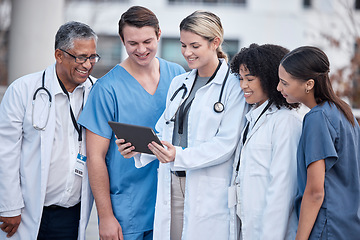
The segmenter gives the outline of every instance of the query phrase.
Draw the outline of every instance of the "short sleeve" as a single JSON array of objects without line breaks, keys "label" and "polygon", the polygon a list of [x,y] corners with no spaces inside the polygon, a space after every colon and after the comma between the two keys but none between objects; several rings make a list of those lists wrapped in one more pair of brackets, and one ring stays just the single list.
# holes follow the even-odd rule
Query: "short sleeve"
[{"label": "short sleeve", "polygon": [[96,134],[106,138],[111,139],[112,131],[107,121],[114,121],[115,115],[115,107],[116,105],[113,97],[110,92],[105,89],[99,82],[96,82],[92,88],[86,103],[78,121],[79,124]]},{"label": "short sleeve", "polygon": [[335,145],[337,134],[334,127],[332,126],[327,117],[322,111],[317,111],[309,114],[305,116],[303,126],[303,130],[304,148],[306,167],[313,162],[323,159],[327,159],[332,161],[337,159],[338,157]]}]

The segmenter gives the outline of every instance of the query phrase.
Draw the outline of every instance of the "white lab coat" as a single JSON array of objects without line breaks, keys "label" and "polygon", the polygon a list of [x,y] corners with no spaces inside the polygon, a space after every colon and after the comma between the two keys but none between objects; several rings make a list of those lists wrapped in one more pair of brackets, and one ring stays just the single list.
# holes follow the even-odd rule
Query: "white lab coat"
[{"label": "white lab coat", "polygon": [[[39,131],[34,129],[32,125],[32,100],[35,90],[41,86],[43,71],[25,76],[15,81],[10,85],[5,94],[0,107],[0,180],[0,212],[7,212],[21,209],[21,222],[17,231],[11,239],[36,239],[40,225],[46,190],[51,154],[53,146],[53,142],[55,130],[55,104],[53,92],[53,86],[58,83],[55,71],[55,64],[50,66],[46,69],[45,80],[45,85],[52,95],[52,104],[49,119],[45,131]],[[78,239],[85,239],[85,230],[90,214],[93,202],[93,197],[91,192],[86,169],[85,169],[82,183],[81,204],[81,216],[79,228],[79,235]],[[37,106],[33,116],[41,117],[43,121],[48,115],[40,111],[46,109],[49,103],[48,96],[43,90],[37,94]],[[88,79],[85,83],[85,101],[92,85]],[[0,231],[0,239],[6,239],[6,232]],[[85,140],[82,143],[83,152],[85,152]],[[83,139],[85,139],[85,135],[83,130]]]},{"label": "white lab coat", "polygon": [[[283,108],[279,109],[272,104],[249,132],[244,145],[242,143],[242,137],[237,148],[233,171],[232,184],[236,181],[235,194],[228,194],[238,198],[230,201],[234,203],[231,207],[231,211],[236,212],[241,220],[241,240],[268,240],[295,239],[297,224],[297,219],[294,208],[294,199],[296,194],[297,184],[297,162],[296,157],[298,144],[301,133],[301,118],[295,110],[290,110]],[[239,229],[239,223],[234,218],[232,227],[236,233]],[[239,173],[236,180],[236,168],[240,158],[240,164]],[[248,119],[253,108],[247,115]],[[267,104],[267,100],[263,105]]]},{"label": "white lab coat", "polygon": [[[171,206],[171,170],[181,171],[186,169],[186,180],[184,210],[184,218],[182,240],[220,240],[233,239],[234,234],[230,232],[230,212],[228,206],[227,190],[230,184],[234,154],[245,120],[245,102],[238,78],[230,74],[225,86],[221,101],[225,107],[223,113],[216,113],[213,109],[214,103],[218,101],[222,85],[228,66],[224,60],[215,78],[197,91],[189,112],[188,121],[188,148],[176,147],[176,156],[174,162],[166,164],[160,163],[158,177],[158,188],[156,204],[154,228],[154,240],[170,240]],[[189,93],[194,81],[196,70],[175,77],[170,86],[167,98],[167,108],[157,123],[156,128],[162,140],[172,142],[174,122],[166,123],[174,114],[180,104],[183,91],[179,92],[173,101],[168,100],[176,90],[185,83]],[[143,166],[154,159],[153,155],[142,154],[134,159],[137,167]]]}]

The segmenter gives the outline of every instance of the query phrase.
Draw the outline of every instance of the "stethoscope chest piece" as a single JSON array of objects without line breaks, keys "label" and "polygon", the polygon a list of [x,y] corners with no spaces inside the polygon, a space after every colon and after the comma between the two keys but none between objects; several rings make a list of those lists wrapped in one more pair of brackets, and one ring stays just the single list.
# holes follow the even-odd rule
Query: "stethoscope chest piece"
[{"label": "stethoscope chest piece", "polygon": [[224,105],[220,102],[216,102],[213,107],[215,112],[218,113],[220,113],[224,111]]}]

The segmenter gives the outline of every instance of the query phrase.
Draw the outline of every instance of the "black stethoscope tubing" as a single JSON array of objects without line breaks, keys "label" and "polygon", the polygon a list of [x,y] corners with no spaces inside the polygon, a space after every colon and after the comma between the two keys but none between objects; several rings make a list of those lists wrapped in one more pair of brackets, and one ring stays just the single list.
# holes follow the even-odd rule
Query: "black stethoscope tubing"
[{"label": "black stethoscope tubing", "polygon": [[[51,107],[52,99],[51,93],[50,92],[45,86],[45,71],[46,71],[45,69],[42,75],[42,83],[41,87],[37,88],[34,93],[33,95],[32,108],[32,123],[33,127],[37,130],[45,130],[45,128],[47,124],[49,117],[50,111],[48,112],[47,119],[43,127],[40,127],[35,124],[34,123],[34,108],[36,97],[39,91],[44,90],[48,96],[49,100],[49,108]],[[90,77],[90,75],[88,78],[90,81],[93,86],[93,82]],[[76,129],[77,131],[79,130],[77,129]]]},{"label": "black stethoscope tubing", "polygon": [[[227,72],[224,78],[220,92],[218,101],[214,103],[214,104],[213,108],[216,113],[220,113],[224,111],[224,106],[222,102],[221,101],[225,85],[229,75],[230,67],[228,67]],[[170,99],[171,103],[173,101],[178,94],[179,92],[183,90],[183,93],[181,98],[183,102],[188,90],[185,83],[183,83],[173,94]],[[174,116],[175,116],[177,112],[179,109],[175,112]],[[187,76],[185,80],[189,79],[188,78]],[[173,117],[169,120],[171,120],[175,117]],[[169,121],[165,121],[168,123],[169,123]]]}]

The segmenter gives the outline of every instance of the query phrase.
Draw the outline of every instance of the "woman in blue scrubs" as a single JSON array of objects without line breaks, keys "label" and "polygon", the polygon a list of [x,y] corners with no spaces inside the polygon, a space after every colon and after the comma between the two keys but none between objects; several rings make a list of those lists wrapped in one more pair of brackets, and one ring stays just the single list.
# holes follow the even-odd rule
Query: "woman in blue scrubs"
[{"label": "woman in blue scrubs", "polygon": [[305,46],[296,49],[287,54],[282,60],[279,67],[279,74],[280,80],[278,88],[289,103],[301,102],[311,109],[304,117],[302,135],[300,139],[297,155],[298,161],[298,194],[295,201],[295,205],[299,218],[299,222],[296,239],[359,239],[360,233],[360,126],[352,114],[351,108],[334,93],[329,77],[329,61],[324,52],[315,47]]}]

